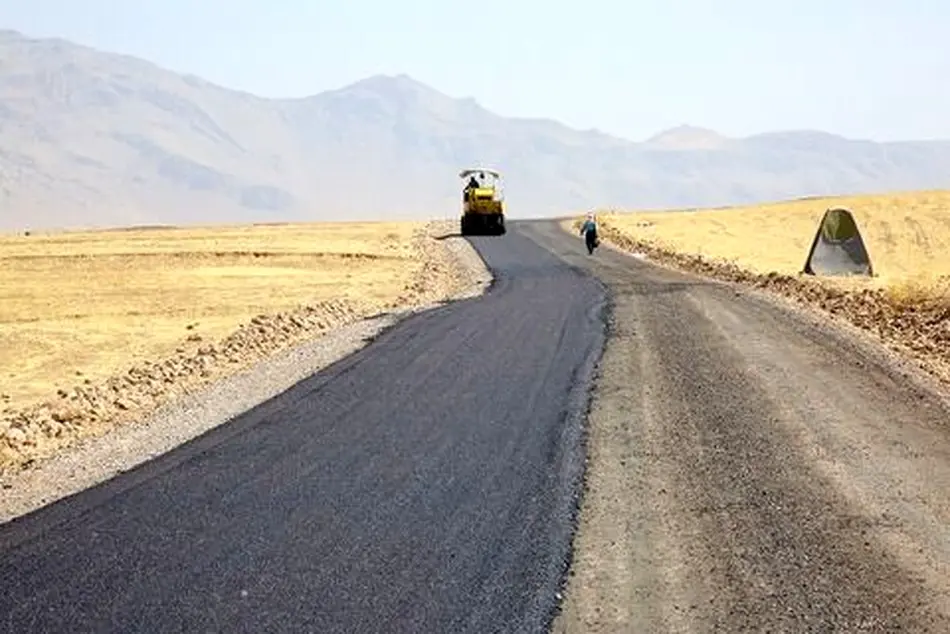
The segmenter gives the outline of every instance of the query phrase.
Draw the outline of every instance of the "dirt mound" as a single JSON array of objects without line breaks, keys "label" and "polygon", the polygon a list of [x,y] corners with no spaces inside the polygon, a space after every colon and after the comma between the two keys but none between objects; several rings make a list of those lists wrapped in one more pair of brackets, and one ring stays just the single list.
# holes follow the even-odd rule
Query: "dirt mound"
[{"label": "dirt mound", "polygon": [[874,335],[887,346],[914,359],[921,368],[950,386],[950,293],[933,288],[870,289],[850,290],[812,278],[771,273],[765,275],[751,272],[731,263],[713,260],[699,255],[679,253],[644,240],[635,239],[602,221],[600,231],[604,240],[625,251],[642,254],[654,262],[720,280],[742,284],[774,292],[804,305],[817,307]]},{"label": "dirt mound", "polygon": [[37,460],[51,455],[85,437],[101,435],[114,426],[136,420],[175,398],[244,368],[281,350],[339,327],[385,311],[416,308],[471,294],[473,286],[483,282],[453,243],[434,239],[444,228],[438,223],[433,223],[415,233],[412,244],[417,256],[414,277],[397,300],[384,304],[345,298],[330,300],[279,313],[258,315],[221,340],[209,341],[194,333],[186,337],[171,356],[131,367],[125,373],[97,383],[87,380],[79,385],[60,389],[56,398],[25,409],[0,409],[0,473],[28,467]]}]

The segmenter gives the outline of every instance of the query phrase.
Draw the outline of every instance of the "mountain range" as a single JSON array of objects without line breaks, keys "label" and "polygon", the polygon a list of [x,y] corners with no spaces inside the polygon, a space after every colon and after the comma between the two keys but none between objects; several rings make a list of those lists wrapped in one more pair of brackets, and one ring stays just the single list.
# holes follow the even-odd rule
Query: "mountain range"
[{"label": "mountain range", "polygon": [[0,32],[0,230],[254,221],[438,218],[457,215],[460,203],[459,168],[485,164],[503,171],[510,217],[560,215],[594,207],[657,209],[728,205],[809,196],[950,186],[950,141],[877,142],[849,139],[818,131],[789,131],[731,139],[702,128],[681,126],[638,143],[597,131],[579,131],[552,120],[505,117],[487,110],[472,98],[454,99],[405,75],[370,77],[339,89],[297,99],[268,99],[221,87],[194,76],[178,74],[133,57],[105,52],[59,39],[35,39],[10,30]]}]

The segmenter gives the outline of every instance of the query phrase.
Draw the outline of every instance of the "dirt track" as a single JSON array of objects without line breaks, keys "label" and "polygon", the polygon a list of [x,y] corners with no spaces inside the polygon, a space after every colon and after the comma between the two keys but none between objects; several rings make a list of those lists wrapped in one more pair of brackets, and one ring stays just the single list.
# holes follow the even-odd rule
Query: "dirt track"
[{"label": "dirt track", "polygon": [[611,335],[603,360],[590,421],[587,487],[567,599],[555,632],[764,632],[861,631],[950,632],[950,416],[938,398],[911,386],[901,375],[834,332],[735,288],[662,269],[603,248],[588,259],[580,243],[566,244],[555,226],[539,227],[535,239],[606,281],[613,295]]}]

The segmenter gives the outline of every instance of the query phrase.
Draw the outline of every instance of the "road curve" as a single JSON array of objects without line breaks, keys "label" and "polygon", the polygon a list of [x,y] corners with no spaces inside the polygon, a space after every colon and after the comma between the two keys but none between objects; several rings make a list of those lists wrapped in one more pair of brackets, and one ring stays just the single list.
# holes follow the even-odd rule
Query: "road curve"
[{"label": "road curve", "polygon": [[568,553],[574,507],[582,470],[581,431],[588,381],[603,345],[603,287],[521,234],[515,225],[505,237],[472,240],[498,278],[487,297],[445,306],[404,321],[355,354],[236,419],[135,470],[0,527],[0,629],[6,632],[124,631],[331,632],[539,632],[550,622]]},{"label": "road curve", "polygon": [[873,350],[835,329],[745,291],[664,269],[603,248],[588,258],[579,239],[569,241],[553,223],[531,225],[532,238],[567,261],[589,270],[607,285],[611,298],[609,340],[600,365],[588,427],[586,487],[563,614],[554,631],[587,634],[602,632],[883,632],[950,633],[950,414],[941,395],[911,381]]}]

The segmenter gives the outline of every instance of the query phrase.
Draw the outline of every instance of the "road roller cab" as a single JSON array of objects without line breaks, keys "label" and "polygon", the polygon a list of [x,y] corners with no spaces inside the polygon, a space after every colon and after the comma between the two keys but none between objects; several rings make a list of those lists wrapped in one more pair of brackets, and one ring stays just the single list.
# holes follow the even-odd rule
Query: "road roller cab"
[{"label": "road roller cab", "polygon": [[485,168],[469,168],[459,173],[464,182],[462,195],[463,203],[461,222],[461,235],[503,235],[506,231],[505,227],[504,200],[501,184],[501,176],[496,170]]}]

